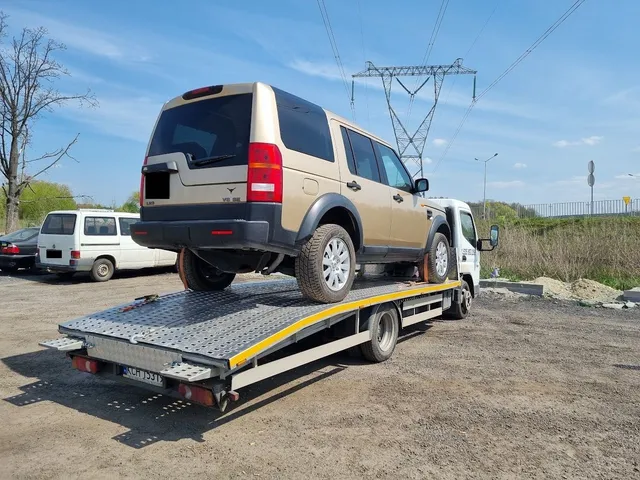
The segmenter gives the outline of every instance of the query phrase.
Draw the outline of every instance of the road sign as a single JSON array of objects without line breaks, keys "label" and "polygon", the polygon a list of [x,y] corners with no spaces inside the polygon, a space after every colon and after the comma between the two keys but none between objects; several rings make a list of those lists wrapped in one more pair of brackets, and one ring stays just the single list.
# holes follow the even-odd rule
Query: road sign
[{"label": "road sign", "polygon": [[590,187],[593,187],[595,183],[595,178],[592,172],[588,176],[588,182],[587,182]]},{"label": "road sign", "polygon": [[591,174],[593,174],[595,169],[595,165],[593,161],[589,161],[588,166],[588,172]]},{"label": "road sign", "polygon": [[629,196],[623,196],[623,200],[625,204],[626,205],[628,206],[631,200],[631,197]]}]

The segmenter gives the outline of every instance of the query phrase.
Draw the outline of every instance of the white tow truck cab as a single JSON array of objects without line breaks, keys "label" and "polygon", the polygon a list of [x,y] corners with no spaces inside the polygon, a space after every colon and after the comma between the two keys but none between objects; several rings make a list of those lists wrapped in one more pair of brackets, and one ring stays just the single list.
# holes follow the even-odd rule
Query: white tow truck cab
[{"label": "white tow truck cab", "polygon": [[[57,329],[64,337],[41,342],[41,346],[66,352],[76,370],[101,376],[225,411],[229,403],[239,398],[238,390],[262,380],[344,350],[357,347],[365,359],[374,362],[386,361],[393,354],[400,332],[405,327],[443,316],[459,320],[468,316],[472,296],[477,295],[479,282],[479,250],[493,250],[498,244],[498,226],[492,226],[490,239],[478,240],[474,221],[467,203],[439,198],[454,226],[450,273],[446,281],[440,285],[416,280],[404,268],[404,276],[362,276],[356,279],[350,292],[343,301],[329,305],[315,302],[303,297],[294,280],[250,282],[233,284],[223,291],[208,292],[185,290],[163,295],[151,294],[125,304],[62,323]],[[282,349],[312,335],[322,335],[320,345],[290,353]]]},{"label": "white tow truck cab", "polygon": [[131,237],[130,226],[139,221],[140,215],[135,213],[117,212],[106,209],[79,209],[71,210],[52,211],[46,217],[39,234],[36,264],[39,268],[53,272],[63,276],[71,276],[77,272],[89,272],[93,281],[108,281],[116,270],[137,269],[157,267],[168,267],[176,264],[177,256],[175,252],[144,247],[133,241]]}]

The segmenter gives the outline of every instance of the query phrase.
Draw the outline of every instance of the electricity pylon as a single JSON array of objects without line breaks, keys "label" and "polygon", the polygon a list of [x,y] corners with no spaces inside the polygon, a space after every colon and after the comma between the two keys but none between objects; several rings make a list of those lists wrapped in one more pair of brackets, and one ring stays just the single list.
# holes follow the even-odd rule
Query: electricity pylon
[{"label": "electricity pylon", "polygon": [[[398,152],[405,165],[409,161],[413,161],[418,164],[419,169],[414,176],[418,175],[423,176],[423,153],[445,76],[470,74],[474,75],[473,96],[475,100],[476,71],[462,66],[462,59],[458,58],[452,65],[376,67],[370,60],[366,62],[366,70],[352,75],[352,103],[355,78],[368,77],[380,77],[383,83],[388,107],[398,148]],[[434,100],[431,108],[414,134],[410,135],[391,104],[391,89],[394,78],[409,95],[411,99],[432,79],[434,87]],[[398,77],[417,76],[427,77],[421,85],[412,92]],[[406,153],[409,146],[413,147],[415,153]]]}]

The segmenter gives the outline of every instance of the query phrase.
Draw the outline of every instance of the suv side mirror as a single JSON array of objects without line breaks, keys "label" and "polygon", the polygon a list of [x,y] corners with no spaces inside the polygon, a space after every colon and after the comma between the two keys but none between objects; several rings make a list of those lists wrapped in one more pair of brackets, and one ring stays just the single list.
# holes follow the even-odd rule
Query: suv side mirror
[{"label": "suv side mirror", "polygon": [[420,178],[415,180],[414,188],[417,193],[429,191],[429,181],[425,178]]}]

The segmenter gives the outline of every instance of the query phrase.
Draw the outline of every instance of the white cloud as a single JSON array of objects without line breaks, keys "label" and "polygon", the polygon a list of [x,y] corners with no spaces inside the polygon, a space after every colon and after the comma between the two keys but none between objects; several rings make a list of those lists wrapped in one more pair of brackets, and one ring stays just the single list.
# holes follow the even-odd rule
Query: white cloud
[{"label": "white cloud", "polygon": [[522,187],[526,184],[522,181],[518,180],[514,180],[512,181],[498,181],[490,182],[489,181],[488,186],[495,188],[511,188]]},{"label": "white cloud", "polygon": [[576,141],[560,140],[553,143],[552,145],[560,148],[564,148],[570,146],[586,145],[593,146],[598,144],[602,141],[604,137],[600,136],[589,136],[591,137],[586,137]]},{"label": "white cloud", "polygon": [[640,146],[638,146],[634,148],[633,147],[632,152],[640,152]]},{"label": "white cloud", "polygon": [[517,162],[519,163],[515,163],[513,167],[517,169],[522,169],[527,168],[527,165],[524,163]]},{"label": "white cloud", "polygon": [[441,147],[447,145],[448,141],[445,139],[440,138],[436,138],[433,140],[433,144],[437,147]]},{"label": "white cloud", "polygon": [[640,180],[640,173],[636,173],[634,174],[626,173],[628,174],[623,174],[615,176],[616,179],[629,180]]}]

